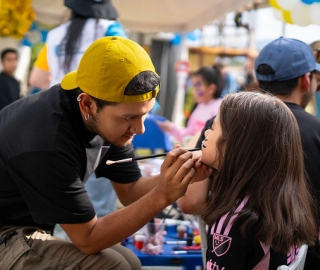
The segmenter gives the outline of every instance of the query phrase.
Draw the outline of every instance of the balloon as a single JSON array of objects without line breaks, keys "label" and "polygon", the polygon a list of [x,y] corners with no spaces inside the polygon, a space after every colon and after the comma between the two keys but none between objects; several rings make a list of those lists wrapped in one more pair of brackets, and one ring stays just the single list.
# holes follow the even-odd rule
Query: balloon
[{"label": "balloon", "polygon": [[278,4],[277,0],[269,0],[269,2],[270,6],[276,9],[281,10],[281,8]]},{"label": "balloon", "polygon": [[301,2],[303,2],[305,4],[311,5],[311,4],[319,2],[320,4],[320,0],[301,0]]},{"label": "balloon", "polygon": [[292,19],[291,13],[290,11],[282,10],[282,15],[284,19],[285,22],[291,24],[293,24],[294,23]]},{"label": "balloon", "polygon": [[313,23],[318,24],[320,25],[320,15],[319,17],[320,11],[320,3],[314,3],[311,8],[310,13],[311,21],[312,19]]},{"label": "balloon", "polygon": [[294,6],[296,5],[294,4],[301,3],[301,1],[299,0],[277,0],[278,5],[282,8],[281,9],[287,10],[291,11]]},{"label": "balloon", "polygon": [[311,11],[311,5],[307,5],[303,4],[300,2],[301,3],[296,3],[291,10],[291,18],[294,24],[297,24],[301,26],[305,26],[313,23],[313,22],[310,15]]}]

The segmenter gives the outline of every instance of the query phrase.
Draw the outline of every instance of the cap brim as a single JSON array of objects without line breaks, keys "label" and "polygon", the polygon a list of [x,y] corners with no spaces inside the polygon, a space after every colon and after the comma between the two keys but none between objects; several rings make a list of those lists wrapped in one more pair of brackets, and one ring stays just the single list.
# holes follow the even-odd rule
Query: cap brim
[{"label": "cap brim", "polygon": [[320,72],[320,64],[318,63],[316,63],[315,66],[315,71]]},{"label": "cap brim", "polygon": [[77,75],[77,71],[72,71],[68,73],[67,73],[63,78],[61,82],[61,87],[66,90],[70,90],[78,88],[78,86],[76,82]]}]

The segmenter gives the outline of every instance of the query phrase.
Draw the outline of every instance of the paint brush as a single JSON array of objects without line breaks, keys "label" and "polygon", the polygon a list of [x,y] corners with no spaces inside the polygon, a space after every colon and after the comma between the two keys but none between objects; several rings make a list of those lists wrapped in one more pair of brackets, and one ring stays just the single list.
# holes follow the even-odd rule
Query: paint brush
[{"label": "paint brush", "polygon": [[[133,158],[129,158],[120,160],[113,161],[111,160],[107,160],[106,163],[107,165],[111,165],[117,163],[122,163],[129,162],[133,161],[146,159],[160,157],[165,156],[169,153],[160,153],[162,154],[157,154],[146,156],[137,157]],[[188,149],[188,151],[197,151],[202,150],[199,148],[196,148],[192,149]]]}]

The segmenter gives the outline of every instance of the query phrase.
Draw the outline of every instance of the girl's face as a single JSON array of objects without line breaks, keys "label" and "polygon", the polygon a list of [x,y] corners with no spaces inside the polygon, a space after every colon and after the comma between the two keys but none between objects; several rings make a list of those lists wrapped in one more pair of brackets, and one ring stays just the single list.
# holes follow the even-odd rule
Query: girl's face
[{"label": "girl's face", "polygon": [[191,79],[193,87],[193,94],[194,98],[197,103],[202,103],[210,101],[212,98],[213,100],[213,96],[215,89],[215,85],[213,84],[207,85],[204,81],[201,76],[195,75],[191,77]]},{"label": "girl's face", "polygon": [[222,135],[222,131],[220,121],[219,113],[218,113],[213,123],[212,128],[205,131],[205,138],[202,143],[202,153],[201,162],[206,165],[211,167],[217,170],[219,169],[219,154],[217,148],[217,143],[220,138]]}]

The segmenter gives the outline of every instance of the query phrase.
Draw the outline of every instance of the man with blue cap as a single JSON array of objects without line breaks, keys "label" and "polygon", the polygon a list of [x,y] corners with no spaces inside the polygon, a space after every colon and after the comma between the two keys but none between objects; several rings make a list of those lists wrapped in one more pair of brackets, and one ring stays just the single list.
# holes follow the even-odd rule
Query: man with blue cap
[{"label": "man with blue cap", "polygon": [[[303,42],[295,39],[281,37],[266,45],[261,51],[255,62],[255,67],[256,77],[262,89],[275,95],[283,101],[287,105],[294,115],[299,125],[302,141],[304,153],[304,161],[307,175],[311,183],[312,192],[317,203],[317,208],[318,215],[320,218],[320,120],[304,110],[314,94],[317,88],[317,83],[315,73],[320,71],[320,66],[316,61],[311,48]],[[316,247],[309,247],[306,263],[307,269],[319,269],[319,264],[320,256],[316,255],[317,251],[320,255],[319,240],[316,240]],[[314,261],[314,255],[318,256],[318,263]]]}]

